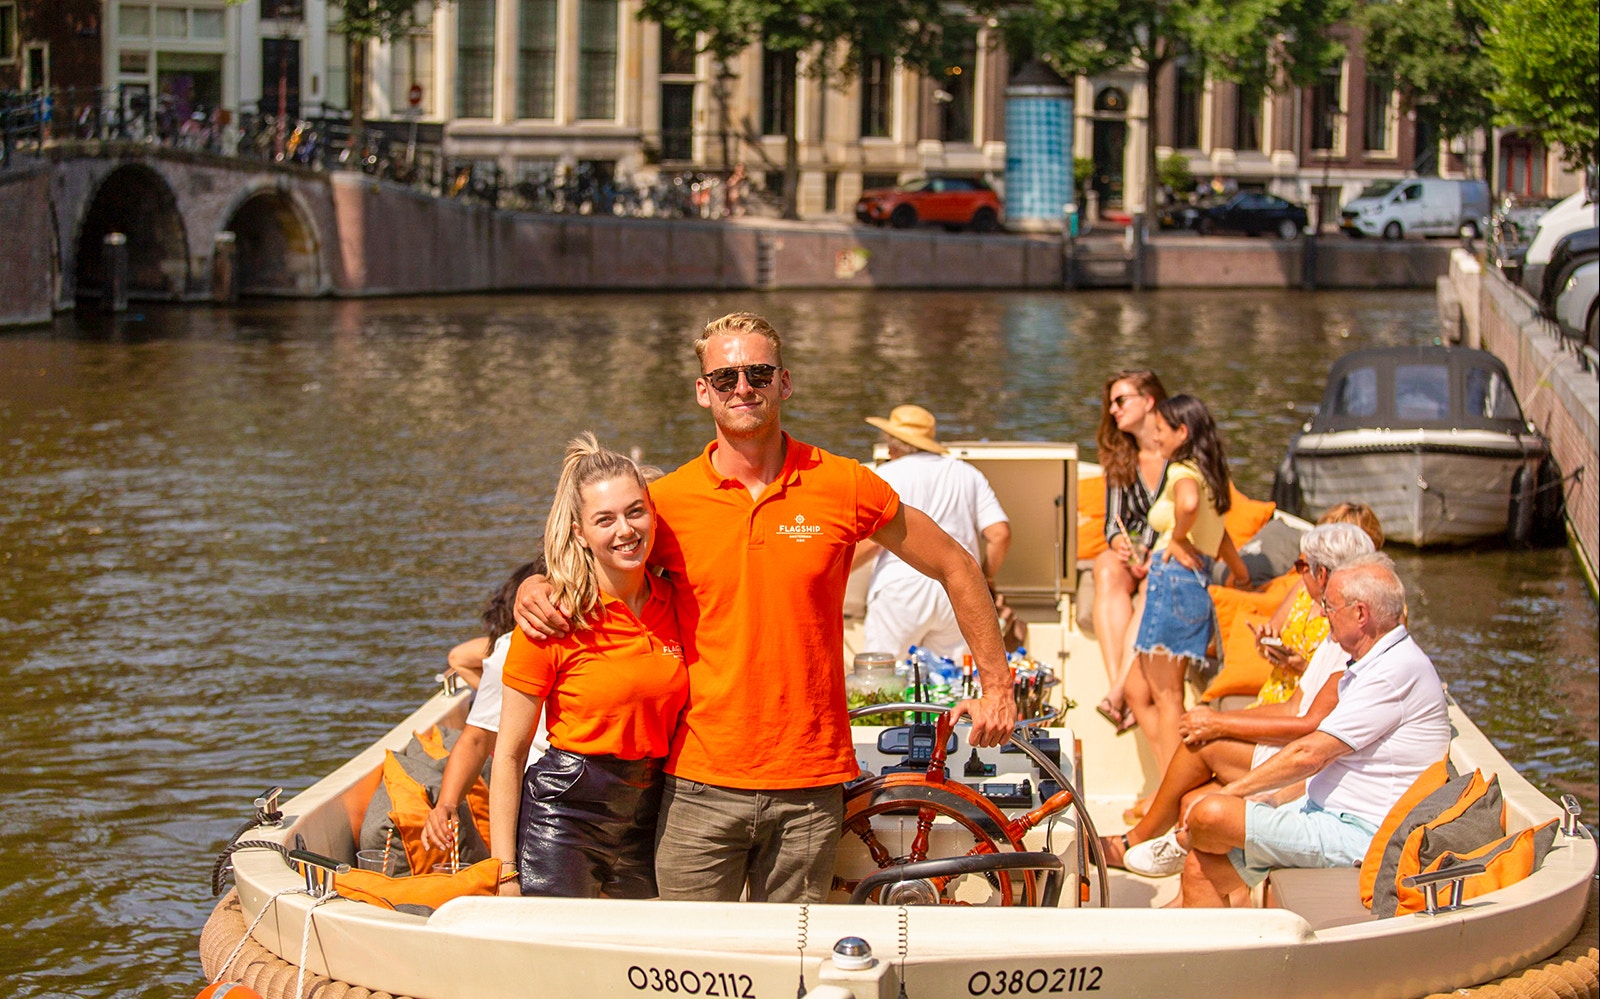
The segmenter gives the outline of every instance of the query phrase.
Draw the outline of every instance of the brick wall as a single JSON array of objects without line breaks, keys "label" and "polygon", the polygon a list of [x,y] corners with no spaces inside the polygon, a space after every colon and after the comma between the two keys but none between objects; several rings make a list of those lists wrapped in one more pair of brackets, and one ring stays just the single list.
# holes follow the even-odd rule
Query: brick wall
[{"label": "brick wall", "polygon": [[29,170],[16,170],[0,173],[0,233],[5,233],[5,265],[0,268],[0,327],[47,322],[51,319],[56,255],[50,220],[50,171],[41,167]]}]

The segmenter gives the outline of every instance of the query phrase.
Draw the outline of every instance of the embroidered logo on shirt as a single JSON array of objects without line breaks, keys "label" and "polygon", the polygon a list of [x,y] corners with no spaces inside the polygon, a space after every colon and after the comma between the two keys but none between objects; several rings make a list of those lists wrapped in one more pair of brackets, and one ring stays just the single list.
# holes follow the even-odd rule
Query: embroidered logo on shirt
[{"label": "embroidered logo on shirt", "polygon": [[796,514],[794,525],[780,524],[777,529],[778,536],[787,537],[797,541],[807,541],[809,537],[822,534],[821,526],[806,524],[804,515]]},{"label": "embroidered logo on shirt", "polygon": [[684,659],[684,652],[683,647],[680,643],[664,641],[662,647],[663,654],[676,658],[680,660]]}]

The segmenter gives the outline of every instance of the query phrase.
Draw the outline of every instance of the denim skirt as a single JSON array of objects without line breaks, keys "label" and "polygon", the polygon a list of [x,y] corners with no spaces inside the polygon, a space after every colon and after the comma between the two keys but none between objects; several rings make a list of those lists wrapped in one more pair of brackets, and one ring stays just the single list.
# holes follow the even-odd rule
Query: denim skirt
[{"label": "denim skirt", "polygon": [[576,754],[552,747],[525,772],[518,835],[518,865],[523,896],[650,898],[657,894],[654,870],[654,841],[663,784],[663,758],[623,760],[613,756]]},{"label": "denim skirt", "polygon": [[1212,558],[1202,556],[1202,567],[1198,570],[1187,569],[1176,558],[1166,559],[1164,549],[1152,554],[1147,582],[1144,610],[1135,641],[1135,651],[1142,653],[1165,653],[1179,659],[1202,664],[1217,624],[1215,608],[1208,591]]}]

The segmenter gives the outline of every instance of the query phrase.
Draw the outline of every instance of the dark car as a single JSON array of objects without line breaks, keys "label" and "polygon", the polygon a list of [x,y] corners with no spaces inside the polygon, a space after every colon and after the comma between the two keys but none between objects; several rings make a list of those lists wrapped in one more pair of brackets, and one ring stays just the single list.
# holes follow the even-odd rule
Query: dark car
[{"label": "dark car", "polygon": [[1185,228],[1191,228],[1203,234],[1222,232],[1239,232],[1251,236],[1273,233],[1286,240],[1293,239],[1302,232],[1307,224],[1308,218],[1305,208],[1269,194],[1254,192],[1239,192],[1221,203],[1194,208]]},{"label": "dark car", "polygon": [[918,178],[895,187],[864,191],[855,207],[856,218],[863,223],[909,228],[925,223],[941,224],[952,231],[965,227],[982,233],[999,229],[1002,207],[998,194],[980,179],[961,177]]},{"label": "dark car", "polygon": [[1573,274],[1584,264],[1600,259],[1600,228],[1590,227],[1572,232],[1558,241],[1551,254],[1550,262],[1543,272],[1539,297],[1540,313],[1550,319],[1557,319],[1557,299],[1564,290]]}]

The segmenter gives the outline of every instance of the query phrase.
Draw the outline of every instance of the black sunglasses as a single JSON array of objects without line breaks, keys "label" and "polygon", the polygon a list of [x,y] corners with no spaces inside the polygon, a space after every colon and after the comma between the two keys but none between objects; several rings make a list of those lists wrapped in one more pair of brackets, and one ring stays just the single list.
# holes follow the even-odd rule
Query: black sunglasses
[{"label": "black sunglasses", "polygon": [[778,365],[768,364],[754,364],[744,366],[726,367],[703,373],[702,377],[713,390],[720,392],[733,392],[737,387],[740,374],[743,373],[750,387],[754,389],[768,388],[773,382],[779,369]]}]

